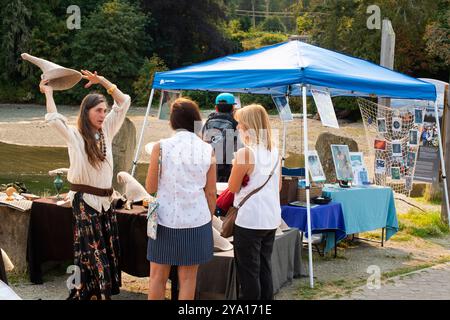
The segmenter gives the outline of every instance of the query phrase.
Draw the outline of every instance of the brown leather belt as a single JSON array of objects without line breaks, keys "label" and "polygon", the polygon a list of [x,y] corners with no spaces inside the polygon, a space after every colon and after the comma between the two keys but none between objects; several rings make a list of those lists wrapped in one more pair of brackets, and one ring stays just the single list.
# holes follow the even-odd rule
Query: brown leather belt
[{"label": "brown leather belt", "polygon": [[105,189],[98,188],[87,185],[75,184],[70,183],[70,190],[72,191],[85,193],[94,195],[99,196],[107,197],[112,195],[113,193],[113,188]]}]

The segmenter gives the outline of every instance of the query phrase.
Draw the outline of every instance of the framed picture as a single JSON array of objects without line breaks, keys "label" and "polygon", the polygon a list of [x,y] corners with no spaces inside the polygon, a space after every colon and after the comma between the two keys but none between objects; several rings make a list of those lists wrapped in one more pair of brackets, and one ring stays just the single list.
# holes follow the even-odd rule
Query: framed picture
[{"label": "framed picture", "polygon": [[409,131],[409,146],[419,146],[419,131],[414,129],[410,130]]},{"label": "framed picture", "polygon": [[398,141],[392,141],[392,156],[395,157],[402,157],[402,146],[401,142],[397,140]]},{"label": "framed picture", "polygon": [[412,176],[405,176],[405,188],[407,191],[411,191],[412,189],[412,183],[413,181]]},{"label": "framed picture", "polygon": [[163,120],[169,120],[170,108],[172,104],[177,98],[181,97],[181,91],[165,90],[161,91],[161,95],[158,114],[158,119]]},{"label": "framed picture", "polygon": [[350,158],[349,149],[347,145],[333,145],[332,143],[331,147],[333,159],[334,164],[336,173],[337,180],[346,181],[353,181],[353,175]]},{"label": "framed picture", "polygon": [[375,139],[374,142],[374,149],[376,150],[385,151],[386,149],[386,141],[384,140]]},{"label": "framed picture", "polygon": [[325,174],[323,168],[321,164],[320,159],[316,150],[312,150],[308,151],[308,159],[309,171],[313,182],[325,182],[326,180]]},{"label": "framed picture", "polygon": [[386,170],[385,161],[384,159],[376,159],[375,162],[375,173],[378,174],[385,174]]},{"label": "framed picture", "polygon": [[421,109],[415,109],[414,116],[414,123],[417,124],[423,124],[424,119],[423,110]]},{"label": "framed picture", "polygon": [[363,166],[362,170],[359,171],[359,178],[360,184],[362,184],[363,185],[368,183],[369,181],[368,177],[368,173],[366,169]]},{"label": "framed picture", "polygon": [[407,157],[407,166],[410,167],[414,167],[416,158],[416,152],[408,152]]},{"label": "framed picture", "polygon": [[378,133],[386,133],[387,131],[386,123],[386,119],[384,118],[378,118],[377,121],[377,127]]},{"label": "framed picture", "polygon": [[353,168],[360,167],[364,167],[363,153],[361,152],[350,152],[350,158],[351,164]]},{"label": "framed picture", "polygon": [[402,128],[402,118],[400,117],[393,117],[392,120],[392,131],[395,132],[401,132]]},{"label": "framed picture", "polygon": [[398,167],[391,167],[391,178],[394,180],[400,180],[400,168]]},{"label": "framed picture", "polygon": [[293,117],[290,109],[288,97],[284,95],[280,95],[276,96],[272,96],[272,98],[277,109],[280,117],[281,121],[286,122],[293,121]]}]

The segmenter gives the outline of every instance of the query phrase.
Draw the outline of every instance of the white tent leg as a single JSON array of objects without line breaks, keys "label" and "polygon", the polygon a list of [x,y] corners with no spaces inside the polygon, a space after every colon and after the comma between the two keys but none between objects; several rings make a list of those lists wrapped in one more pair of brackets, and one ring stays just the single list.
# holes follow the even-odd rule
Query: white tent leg
[{"label": "white tent leg", "polygon": [[282,166],[284,166],[285,159],[286,155],[286,124],[283,120],[282,125],[283,123],[283,132],[282,149],[282,157],[283,161],[282,162]]},{"label": "white tent leg", "polygon": [[[439,120],[439,115],[438,110],[437,99],[435,102],[434,108],[435,106],[435,112],[436,122],[438,134],[439,150],[441,163],[442,177],[444,184],[444,192],[446,204],[448,219],[449,227],[450,225],[450,212],[449,197],[448,193],[447,182],[445,164],[441,136],[441,132]],[[448,149],[447,152],[449,151]]]},{"label": "white tent leg", "polygon": [[307,156],[308,150],[308,142],[307,115],[306,92],[306,87],[302,85],[303,108],[303,112],[304,148],[305,170],[306,190],[307,214],[307,219],[308,241],[308,247],[309,267],[310,287],[314,288],[313,270],[312,253],[312,243],[311,222],[310,192],[309,169]]},{"label": "white tent leg", "polygon": [[150,111],[154,93],[154,89],[152,88],[145,116],[141,131],[140,136],[135,155],[133,162],[132,170],[131,172],[131,176],[134,176],[136,170],[137,162],[139,155],[142,142],[147,122],[147,119]]}]

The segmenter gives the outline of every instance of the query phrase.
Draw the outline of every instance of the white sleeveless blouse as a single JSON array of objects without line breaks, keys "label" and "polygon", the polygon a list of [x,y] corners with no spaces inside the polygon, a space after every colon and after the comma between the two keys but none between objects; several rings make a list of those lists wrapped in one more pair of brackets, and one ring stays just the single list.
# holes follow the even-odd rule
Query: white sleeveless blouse
[{"label": "white sleeveless blouse", "polygon": [[188,131],[178,131],[173,137],[161,140],[162,156],[161,174],[159,182],[157,195],[159,204],[158,213],[158,223],[170,228],[192,228],[201,226],[212,220],[204,190],[207,179],[207,173],[211,165],[212,147],[203,141],[195,134]]},{"label": "white sleeveless blouse", "polygon": [[[250,197],[239,210],[235,223],[237,225],[244,228],[260,230],[267,230],[276,229],[281,223],[281,213],[279,193],[280,161],[272,177],[262,189]],[[236,206],[252,191],[264,184],[274,167],[279,156],[278,149],[273,147],[272,151],[268,151],[263,145],[249,147],[255,158],[254,171],[250,174],[248,184],[240,189],[235,195],[234,206]]]}]

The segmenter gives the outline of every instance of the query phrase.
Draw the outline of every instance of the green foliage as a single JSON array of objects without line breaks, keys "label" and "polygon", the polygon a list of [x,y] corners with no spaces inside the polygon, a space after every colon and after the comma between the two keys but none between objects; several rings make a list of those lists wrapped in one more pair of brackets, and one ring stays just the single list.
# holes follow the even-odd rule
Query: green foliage
[{"label": "green foliage", "polygon": [[450,0],[441,0],[439,2],[437,19],[427,25],[424,37],[426,44],[426,50],[430,57],[436,59],[430,63],[433,70],[443,69],[447,69],[450,64]]},{"label": "green foliage", "polygon": [[268,32],[280,32],[282,33],[286,32],[286,28],[279,17],[275,16],[271,17],[266,18],[260,26],[261,30]]},{"label": "green foliage", "polygon": [[400,231],[404,232],[411,235],[423,238],[432,237],[440,237],[445,235],[449,233],[449,227],[441,221],[441,217],[439,212],[430,212],[424,213],[417,210],[410,210],[408,213],[399,215],[399,227]]},{"label": "green foliage", "polygon": [[170,0],[160,1],[142,0],[142,9],[146,12],[151,12],[152,16],[158,17],[154,25],[146,29],[147,33],[151,35],[154,40],[154,48],[157,55],[164,59],[168,67],[172,69],[197,62],[222,56],[239,50],[239,44],[234,42],[228,38],[225,31],[226,25],[225,7],[222,1],[216,0],[207,1],[201,0]]},{"label": "green foliage", "polygon": [[27,74],[29,70],[28,65],[20,63],[20,53],[28,51],[29,47],[31,11],[31,2],[26,0],[8,1],[0,1],[0,13],[2,18],[0,31],[1,47],[0,46],[1,62],[3,68],[0,68],[0,72],[4,79],[10,79],[14,80],[19,78],[19,76]]},{"label": "green foliage", "polygon": [[[300,18],[301,23],[298,28],[298,32],[306,31],[312,36],[313,42],[320,46],[366,59],[379,64],[380,54],[381,30],[371,30],[367,29],[367,20],[369,16],[366,12],[368,6],[374,4],[379,6],[381,10],[381,18],[389,18],[396,34],[395,70],[417,76],[429,75],[432,62],[426,51],[426,44],[423,39],[427,24],[436,19],[438,11],[437,1],[432,0],[416,1],[400,0],[402,1],[382,0],[375,1],[369,0],[338,0],[320,1],[310,2],[309,11],[321,13],[305,17],[303,22]],[[446,2],[448,7],[448,0],[440,0]]]},{"label": "green foliage", "polygon": [[[143,45],[147,40],[144,30],[146,23],[146,15],[140,12],[137,7],[120,0],[114,0],[104,4],[96,11],[89,16],[82,24],[81,30],[77,32],[72,46],[73,50],[73,59],[80,64],[80,68],[97,71],[119,86],[125,92],[131,92],[131,84],[138,74],[139,70],[143,63],[143,56],[144,50]],[[77,93],[79,98],[86,93],[78,87]]]},{"label": "green foliage", "polygon": [[300,35],[306,34],[310,33],[313,28],[313,19],[309,14],[305,13],[305,14],[298,16],[296,20],[297,26],[297,33]]},{"label": "green foliage", "polygon": [[[133,88],[136,95],[136,99],[135,102],[140,106],[145,106],[147,105],[153,81],[155,72],[158,72],[168,70],[167,66],[166,66],[164,61],[155,54],[149,59],[147,57],[139,71],[138,79],[133,83]],[[154,100],[157,101],[158,97],[155,92]]]},{"label": "green foliage", "polygon": [[276,33],[268,33],[264,32],[254,31],[255,32],[250,32],[244,35],[241,42],[244,50],[250,50],[260,48],[260,47],[278,43],[283,42],[288,40],[288,36],[284,34]]},{"label": "green foliage", "polygon": [[239,18],[240,26],[241,30],[247,32],[248,32],[252,25],[252,21],[251,21],[250,17],[246,16],[242,16]]}]

